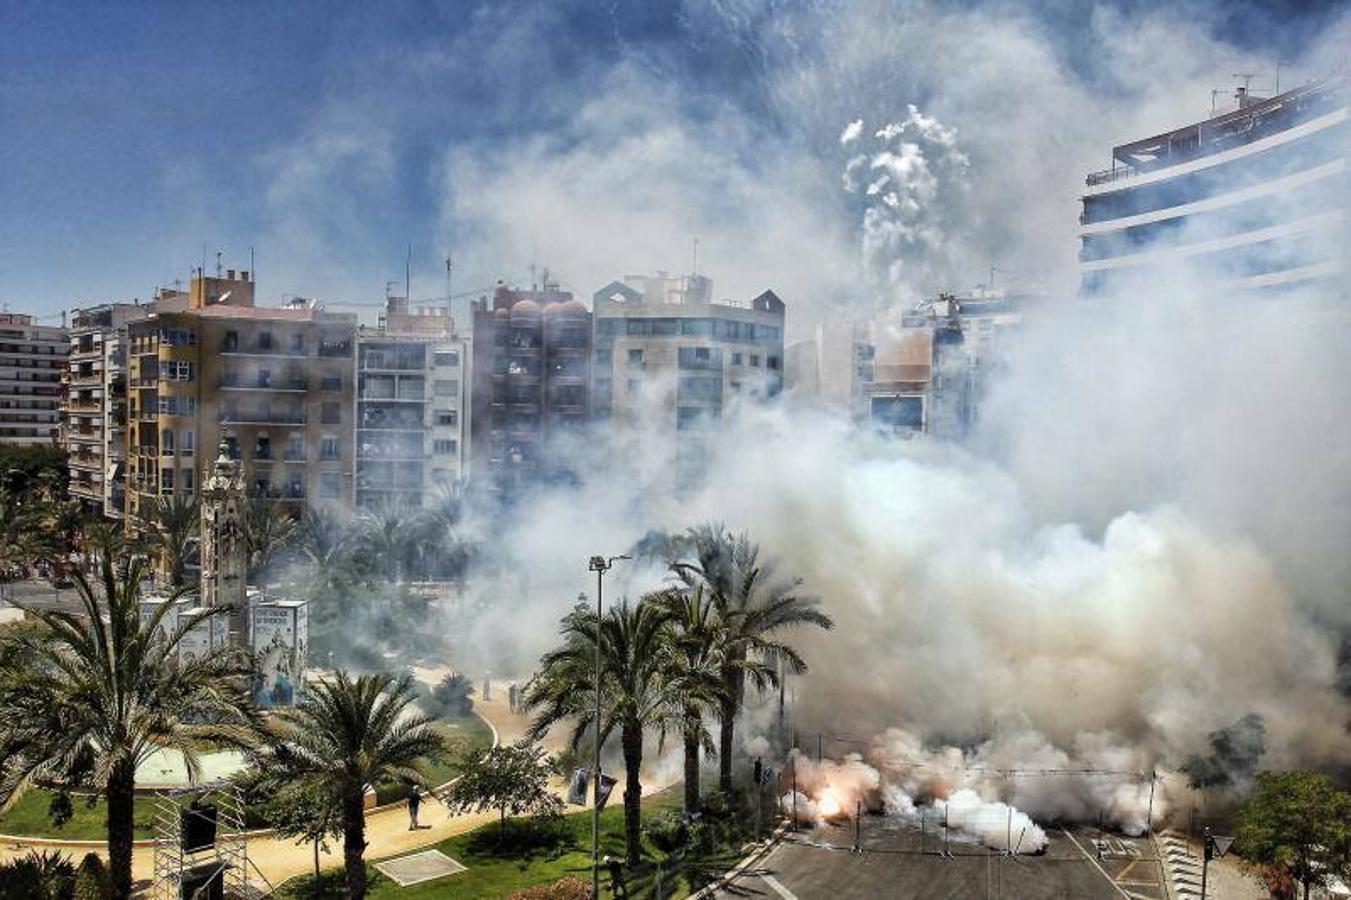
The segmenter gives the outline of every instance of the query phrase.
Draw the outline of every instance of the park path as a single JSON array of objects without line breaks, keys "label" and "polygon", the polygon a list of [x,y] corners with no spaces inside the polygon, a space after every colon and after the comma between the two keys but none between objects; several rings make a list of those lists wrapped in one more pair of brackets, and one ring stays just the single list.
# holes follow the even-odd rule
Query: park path
[{"label": "park path", "polygon": [[[366,819],[367,860],[373,861],[415,850],[465,832],[496,819],[495,813],[450,816],[440,802],[429,796],[424,799],[419,818],[425,827],[410,832],[406,803],[371,810]],[[313,872],[313,846],[264,835],[248,838],[248,857],[270,884],[275,886],[290,878]],[[495,690],[491,699],[475,699],[475,710],[495,731],[501,743],[510,743],[523,735],[528,722],[527,716],[513,713],[507,708],[504,681],[500,692]],[[36,841],[19,843],[10,841],[0,847],[0,860],[22,855],[34,847],[54,848],[73,854],[77,860],[92,849],[105,856],[100,847],[94,847],[85,842]],[[153,872],[153,846],[137,847],[134,852],[133,873],[137,881],[150,879]],[[341,865],[341,839],[330,842],[330,852],[320,854],[320,865],[324,868]],[[551,752],[562,744],[551,734],[542,742]]]}]

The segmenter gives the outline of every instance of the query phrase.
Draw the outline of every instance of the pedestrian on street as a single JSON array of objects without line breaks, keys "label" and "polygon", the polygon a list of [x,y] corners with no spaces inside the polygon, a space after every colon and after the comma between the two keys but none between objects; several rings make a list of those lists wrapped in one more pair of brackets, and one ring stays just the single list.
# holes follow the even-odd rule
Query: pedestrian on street
[{"label": "pedestrian on street", "polygon": [[622,866],[618,860],[608,855],[604,856],[604,863],[610,877],[612,893],[613,897],[618,898],[623,897],[627,898],[627,892],[624,884]]},{"label": "pedestrian on street", "polygon": [[410,825],[409,830],[417,830],[419,826],[418,821],[418,815],[420,804],[420,792],[417,786],[413,785],[410,793],[408,797],[408,807],[410,819]]}]

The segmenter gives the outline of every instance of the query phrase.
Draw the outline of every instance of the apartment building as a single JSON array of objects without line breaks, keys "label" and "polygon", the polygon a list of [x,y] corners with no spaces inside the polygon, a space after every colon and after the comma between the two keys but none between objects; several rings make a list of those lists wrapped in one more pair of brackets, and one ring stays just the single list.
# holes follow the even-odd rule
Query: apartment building
[{"label": "apartment building", "polygon": [[1027,315],[1046,301],[1033,295],[978,294],[962,297],[944,293],[903,312],[899,319],[881,319],[871,324],[866,344],[855,348],[854,359],[867,359],[867,365],[859,368],[861,403],[855,405],[855,418],[881,430],[901,436],[926,434],[948,439],[963,439],[978,420],[990,379],[1003,364],[1008,340]]},{"label": "apartment building", "polygon": [[127,359],[128,323],[148,317],[151,307],[137,303],[111,303],[76,310],[72,312],[63,412],[63,445],[67,453],[70,494],[87,512],[116,519],[124,515],[127,406]]},{"label": "apartment building", "polygon": [[583,304],[546,279],[542,287],[519,291],[501,284],[496,287],[490,308],[485,297],[473,305],[472,403],[470,429],[472,478],[482,489],[505,499],[534,481],[568,477],[570,470],[569,440],[583,429],[590,413],[592,317]]},{"label": "apartment building", "polygon": [[1235,92],[1233,107],[1204,120],[1114,147],[1111,168],[1088,175],[1082,201],[1080,240],[1081,291],[1085,294],[1147,295],[1172,279],[1185,278],[1196,288],[1245,289],[1271,293],[1309,286],[1345,291],[1345,261],[1351,251],[1345,183],[1351,124],[1348,120],[1348,78],[1343,75],[1305,85],[1263,100],[1242,87]]},{"label": "apartment building", "polygon": [[62,380],[70,347],[68,334],[65,328],[35,324],[31,315],[2,313],[0,317],[0,444],[54,444],[59,442],[61,427]]},{"label": "apartment building", "polygon": [[187,293],[164,291],[157,299],[153,315],[129,324],[128,516],[144,517],[158,496],[195,493],[220,441],[225,440],[230,457],[241,461],[247,492],[294,504],[298,511],[308,500],[352,501],[353,444],[353,355],[356,316],[327,313],[311,301],[297,300],[282,308],[255,307],[255,286],[247,272],[212,275],[196,274]]},{"label": "apartment building", "polygon": [[385,312],[375,329],[360,328],[356,339],[355,410],[355,504],[365,509],[418,507],[439,490],[458,492],[465,476],[469,411],[467,370],[470,342],[456,333],[453,319],[445,307],[427,307],[410,312],[406,297],[387,297]]},{"label": "apartment building", "polygon": [[717,428],[725,412],[739,399],[762,399],[776,396],[783,387],[785,305],[772,291],[765,291],[749,302],[713,301],[712,281],[700,275],[676,276],[659,273],[653,276],[626,276],[603,287],[592,296],[595,321],[593,415],[597,420],[613,422],[616,426],[667,427],[677,433],[677,486],[688,485],[697,480],[705,458],[698,436]]}]

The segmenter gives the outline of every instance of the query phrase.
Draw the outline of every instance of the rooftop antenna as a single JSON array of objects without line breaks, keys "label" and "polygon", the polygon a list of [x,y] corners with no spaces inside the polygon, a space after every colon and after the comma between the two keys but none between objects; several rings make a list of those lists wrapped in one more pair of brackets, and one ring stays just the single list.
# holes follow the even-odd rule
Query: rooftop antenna
[{"label": "rooftop antenna", "polygon": [[256,285],[257,282],[257,274],[254,256],[254,247],[251,245],[249,249],[251,278]]},{"label": "rooftop antenna", "polygon": [[216,251],[216,277],[220,278],[222,274],[222,251]]},{"label": "rooftop antenna", "polygon": [[1275,94],[1280,94],[1280,74],[1282,67],[1287,67],[1291,64],[1287,61],[1278,60],[1275,64],[1275,85],[1274,90]]},{"label": "rooftop antenna", "polygon": [[1216,103],[1217,97],[1226,92],[1222,89],[1211,89],[1212,99],[1212,107],[1211,112],[1213,116],[1216,111]]},{"label": "rooftop antenna", "polygon": [[697,236],[694,236],[692,242],[692,267],[691,272],[692,276],[698,276],[698,250],[699,240]]},{"label": "rooftop antenna", "polygon": [[534,291],[538,289],[536,279],[536,272],[537,266],[533,261],[530,265],[530,270],[531,290]]},{"label": "rooftop antenna", "polygon": [[412,251],[411,242],[408,245],[406,260],[405,279],[405,299],[411,302],[411,261]]},{"label": "rooftop antenna", "polygon": [[385,298],[387,302],[391,296],[392,286],[397,282],[393,280],[387,280],[385,283]]}]

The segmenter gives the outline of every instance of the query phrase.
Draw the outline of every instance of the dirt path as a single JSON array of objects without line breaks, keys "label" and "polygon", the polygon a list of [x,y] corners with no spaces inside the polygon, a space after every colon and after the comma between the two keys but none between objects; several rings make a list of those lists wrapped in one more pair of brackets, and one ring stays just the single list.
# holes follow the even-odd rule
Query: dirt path
[{"label": "dirt path", "polygon": [[[406,805],[402,803],[369,812],[366,825],[367,860],[375,860],[408,852],[465,832],[496,819],[492,813],[451,817],[437,799],[429,796],[423,802],[419,820],[425,827],[410,832]],[[313,872],[312,846],[269,837],[256,837],[248,840],[248,857],[270,883],[275,886],[292,877]],[[494,691],[493,700],[475,700],[475,709],[496,731],[501,742],[513,742],[524,733],[528,718],[508,711],[504,683],[502,692]],[[82,842],[37,841],[20,845],[8,843],[0,848],[0,860],[23,854],[34,846],[59,849],[72,854],[77,860],[92,849],[104,856],[102,849]],[[153,847],[136,847],[133,860],[134,878],[148,880],[153,874]],[[321,868],[341,865],[341,840],[330,843],[332,852],[320,855]],[[558,748],[552,736],[543,742],[551,751]]]}]

